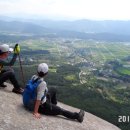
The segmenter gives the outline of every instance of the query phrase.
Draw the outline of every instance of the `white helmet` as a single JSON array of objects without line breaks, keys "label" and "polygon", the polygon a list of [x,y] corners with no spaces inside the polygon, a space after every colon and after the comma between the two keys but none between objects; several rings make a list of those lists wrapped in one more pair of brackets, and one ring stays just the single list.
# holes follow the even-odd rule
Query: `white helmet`
[{"label": "white helmet", "polygon": [[46,63],[42,63],[38,65],[38,71],[37,69],[38,73],[43,72],[44,74],[48,72],[48,65]]},{"label": "white helmet", "polygon": [[10,46],[6,44],[2,44],[1,46],[0,44],[0,53],[9,52],[9,51],[12,52],[13,50],[13,49],[8,47]]}]

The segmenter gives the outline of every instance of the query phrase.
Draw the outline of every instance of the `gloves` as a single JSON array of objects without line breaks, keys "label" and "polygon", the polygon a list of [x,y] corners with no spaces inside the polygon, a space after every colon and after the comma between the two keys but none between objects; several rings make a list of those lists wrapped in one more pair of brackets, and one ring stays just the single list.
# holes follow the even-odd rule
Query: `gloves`
[{"label": "gloves", "polygon": [[14,48],[14,52],[15,54],[19,54],[20,52],[20,47],[17,43]]}]

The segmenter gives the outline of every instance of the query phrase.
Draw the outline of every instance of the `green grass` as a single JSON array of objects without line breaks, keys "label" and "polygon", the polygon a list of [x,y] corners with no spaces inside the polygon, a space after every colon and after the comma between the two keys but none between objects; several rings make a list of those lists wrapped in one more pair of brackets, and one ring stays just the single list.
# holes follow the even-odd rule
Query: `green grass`
[{"label": "green grass", "polygon": [[49,68],[49,72],[54,72],[52,73],[56,72],[57,69],[53,68]]},{"label": "green grass", "polygon": [[67,80],[71,80],[69,81],[73,80],[76,80],[76,76],[72,74],[70,75],[65,76],[66,81]]},{"label": "green grass", "polygon": [[116,69],[118,73],[125,75],[130,75],[130,68],[128,68],[120,67]]}]

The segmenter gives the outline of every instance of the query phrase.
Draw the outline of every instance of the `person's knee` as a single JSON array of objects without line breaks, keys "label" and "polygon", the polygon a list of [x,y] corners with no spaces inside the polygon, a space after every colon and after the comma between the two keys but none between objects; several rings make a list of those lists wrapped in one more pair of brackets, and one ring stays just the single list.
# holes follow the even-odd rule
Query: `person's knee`
[{"label": "person's knee", "polygon": [[49,87],[49,92],[55,94],[57,93],[57,89],[53,87],[51,87],[50,89]]},{"label": "person's knee", "polygon": [[14,77],[15,76],[14,71],[10,70],[9,70],[5,73],[9,76]]}]

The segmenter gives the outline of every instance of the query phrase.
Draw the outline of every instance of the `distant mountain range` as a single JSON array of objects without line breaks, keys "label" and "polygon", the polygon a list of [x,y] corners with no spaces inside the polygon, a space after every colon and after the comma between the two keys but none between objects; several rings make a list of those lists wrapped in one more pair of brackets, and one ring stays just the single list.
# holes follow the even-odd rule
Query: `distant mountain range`
[{"label": "distant mountain range", "polygon": [[30,21],[36,24],[38,24],[45,27],[50,28],[64,30],[73,31],[89,33],[112,33],[117,34],[130,35],[130,21],[117,21],[109,20],[99,21],[85,20],[69,21],[54,21],[48,20],[40,21],[36,20],[38,21]]},{"label": "distant mountain range", "polygon": [[110,20],[100,21],[84,20],[70,21],[60,21],[44,20],[24,19],[15,19],[8,17],[3,17],[5,16],[1,17],[0,18],[0,31],[1,35],[3,32],[4,34],[13,33],[29,34],[38,35],[48,35],[52,37],[60,37],[75,38],[90,39],[97,40],[116,41],[130,41],[130,21],[114,21]]},{"label": "distant mountain range", "polygon": [[49,29],[47,29],[39,25],[37,25],[27,22],[12,21],[10,22],[4,21],[0,21],[0,32],[10,32],[14,33],[12,32],[23,33],[30,33],[37,34],[35,33],[42,34],[40,33],[44,34],[42,33],[48,33]]}]

